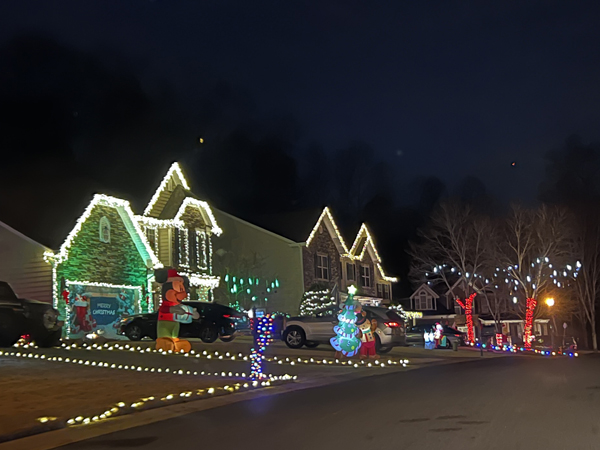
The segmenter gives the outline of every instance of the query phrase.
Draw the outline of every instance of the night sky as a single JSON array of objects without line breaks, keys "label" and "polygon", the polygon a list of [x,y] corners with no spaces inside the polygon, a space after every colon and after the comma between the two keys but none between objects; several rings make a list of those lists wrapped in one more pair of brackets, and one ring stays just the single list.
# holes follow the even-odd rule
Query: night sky
[{"label": "night sky", "polygon": [[[146,187],[128,190],[125,182],[114,184],[125,195],[137,195],[144,204],[171,160],[191,158],[198,135],[206,137],[209,146],[212,134],[237,127],[237,123],[252,124],[263,130],[288,124],[289,154],[297,160],[301,177],[312,163],[305,150],[316,143],[327,156],[355,139],[370,145],[376,158],[386,165],[397,202],[411,203],[409,181],[422,176],[437,176],[450,188],[469,175],[478,177],[492,194],[503,200],[535,201],[544,169],[544,152],[561,147],[568,136],[576,133],[586,142],[600,140],[600,51],[599,2],[536,1],[468,2],[257,1],[125,1],[32,1],[0,2],[2,59],[17,39],[26,36],[52,41],[76,60],[90,58],[104,70],[125,70],[146,96],[163,98],[160,119],[149,123],[173,125],[165,135],[151,139],[147,154],[162,153],[155,166],[144,169]],[[88,161],[91,145],[83,138],[74,139],[64,138],[76,161]],[[136,139],[134,134],[116,144],[124,133],[113,133],[110,144],[122,149]],[[85,120],[86,102],[71,108],[79,121]],[[106,132],[97,130],[93,140],[101,145]],[[227,94],[214,97],[216,86],[226,86]],[[19,224],[12,209],[3,220]],[[88,196],[72,207],[79,212],[89,200]],[[100,187],[110,184],[95,175],[90,175]],[[218,121],[207,110],[219,107]],[[52,189],[53,176],[44,181]],[[112,175],[122,181],[123,174]]]}]

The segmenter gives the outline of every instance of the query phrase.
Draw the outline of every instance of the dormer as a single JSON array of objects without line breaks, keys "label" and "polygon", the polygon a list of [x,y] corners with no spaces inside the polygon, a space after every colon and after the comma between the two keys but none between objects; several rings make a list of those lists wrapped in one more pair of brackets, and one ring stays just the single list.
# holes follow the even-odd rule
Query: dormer
[{"label": "dormer", "polygon": [[145,210],[143,215],[148,217],[159,218],[164,209],[176,188],[180,185],[183,190],[189,191],[190,188],[188,183],[182,172],[178,163],[174,162],[171,166],[155,192]]},{"label": "dormer", "polygon": [[428,286],[427,284],[423,283],[413,293],[410,297],[411,304],[411,308],[415,311],[422,311],[437,310],[437,300],[439,299],[439,295]]}]

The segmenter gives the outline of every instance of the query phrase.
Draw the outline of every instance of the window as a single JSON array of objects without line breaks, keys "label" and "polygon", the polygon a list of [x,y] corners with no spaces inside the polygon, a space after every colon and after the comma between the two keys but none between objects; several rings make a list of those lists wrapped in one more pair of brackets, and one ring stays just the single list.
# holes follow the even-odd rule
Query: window
[{"label": "window", "polygon": [[361,286],[366,287],[371,287],[371,273],[370,266],[366,265],[361,265]]},{"label": "window", "polygon": [[390,299],[390,286],[386,284],[377,284],[377,296],[384,299]]},{"label": "window", "polygon": [[432,298],[425,293],[427,292],[421,291],[418,296],[416,296],[414,300],[415,302],[415,310],[431,310],[433,309],[433,305]]},{"label": "window", "polygon": [[100,220],[99,225],[99,238],[101,242],[106,243],[110,243],[110,224],[108,220],[104,215]]},{"label": "window", "polygon": [[330,280],[329,267],[329,256],[326,254],[316,254],[316,258],[315,275],[317,279],[324,280]]},{"label": "window", "polygon": [[185,229],[179,229],[179,264],[183,266],[189,266],[189,249],[188,234],[188,230],[184,228]]},{"label": "window", "polygon": [[356,280],[355,279],[355,268],[354,264],[350,263],[346,263],[346,276],[347,280],[352,281]]},{"label": "window", "polygon": [[194,254],[194,262],[197,268],[206,268],[206,235],[201,230],[197,230],[194,234],[194,248],[192,249]]},{"label": "window", "polygon": [[147,228],[146,231],[146,236],[150,245],[150,246],[153,250],[157,250],[156,243],[157,243],[156,238],[157,234],[157,230],[152,228]]}]

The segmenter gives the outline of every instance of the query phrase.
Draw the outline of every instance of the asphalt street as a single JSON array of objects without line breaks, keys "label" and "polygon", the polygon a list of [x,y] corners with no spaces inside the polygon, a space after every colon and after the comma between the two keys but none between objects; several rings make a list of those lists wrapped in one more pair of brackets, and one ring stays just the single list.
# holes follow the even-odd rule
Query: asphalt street
[{"label": "asphalt street", "polygon": [[287,450],[350,449],[421,449],[430,447],[470,449],[600,449],[600,358],[585,355],[577,359],[518,356],[429,367],[411,371],[364,378],[307,390],[293,392],[237,403],[103,436],[62,447],[63,450],[93,450],[130,448],[153,449],[282,448]]}]

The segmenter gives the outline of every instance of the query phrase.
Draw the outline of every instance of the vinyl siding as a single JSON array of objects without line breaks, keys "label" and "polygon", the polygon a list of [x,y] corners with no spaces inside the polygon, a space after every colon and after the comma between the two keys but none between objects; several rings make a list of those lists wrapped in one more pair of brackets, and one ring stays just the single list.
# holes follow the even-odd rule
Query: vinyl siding
[{"label": "vinyl siding", "polygon": [[49,249],[33,241],[0,222],[0,280],[9,282],[19,297],[32,299],[52,303],[52,266],[43,261],[43,252]]}]

